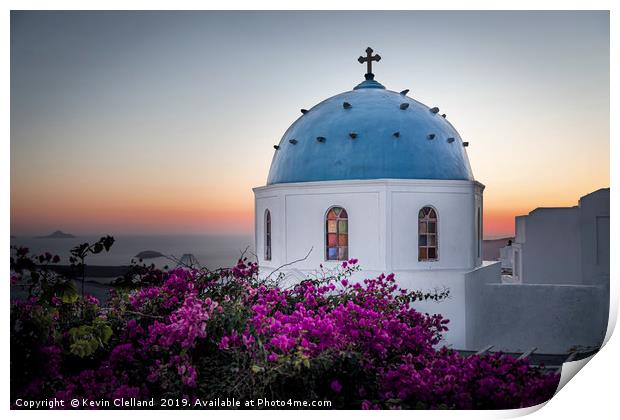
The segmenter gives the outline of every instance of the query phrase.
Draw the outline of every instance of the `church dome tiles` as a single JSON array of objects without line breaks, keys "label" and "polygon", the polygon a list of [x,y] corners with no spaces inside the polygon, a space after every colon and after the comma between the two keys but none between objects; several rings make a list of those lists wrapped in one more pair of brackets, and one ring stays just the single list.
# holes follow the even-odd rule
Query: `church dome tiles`
[{"label": "church dome tiles", "polygon": [[366,79],[352,90],[334,96],[303,112],[285,133],[276,148],[266,184],[343,180],[396,179],[474,180],[465,148],[467,143],[463,142],[459,134],[436,107],[430,108],[408,96],[408,89],[399,93],[387,89],[374,79],[369,67]]}]

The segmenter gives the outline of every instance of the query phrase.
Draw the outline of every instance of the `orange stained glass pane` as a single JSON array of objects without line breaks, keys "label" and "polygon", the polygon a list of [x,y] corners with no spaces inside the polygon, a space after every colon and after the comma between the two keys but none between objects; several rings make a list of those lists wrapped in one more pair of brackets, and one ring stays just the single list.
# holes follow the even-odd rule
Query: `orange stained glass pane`
[{"label": "orange stained glass pane", "polygon": [[328,220],[327,223],[327,232],[330,233],[337,233],[337,221],[335,220]]},{"label": "orange stained glass pane", "polygon": [[330,247],[337,246],[337,234],[333,233],[329,233],[328,236],[328,246]]},{"label": "orange stained glass pane", "polygon": [[348,235],[346,234],[339,234],[338,237],[338,245],[341,246],[347,246],[348,244]]},{"label": "orange stained glass pane", "polygon": [[419,249],[419,260],[426,260],[428,259],[427,255],[427,248],[422,247],[420,248]]}]

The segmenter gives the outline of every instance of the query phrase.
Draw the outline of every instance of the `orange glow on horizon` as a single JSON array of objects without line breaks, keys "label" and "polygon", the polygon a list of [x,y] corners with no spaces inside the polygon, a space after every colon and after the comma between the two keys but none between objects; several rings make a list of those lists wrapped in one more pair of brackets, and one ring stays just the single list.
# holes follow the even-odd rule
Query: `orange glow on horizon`
[{"label": "orange glow on horizon", "polygon": [[[328,97],[352,88],[363,79],[363,70],[356,61],[369,24],[382,36],[375,47],[384,59],[377,67],[377,80],[392,91],[411,88],[409,96],[429,106],[438,106],[469,146],[466,151],[475,179],[484,185],[484,238],[514,235],[514,218],[540,207],[575,206],[580,197],[610,184],[610,110],[609,13],[604,11],[538,12],[291,12],[285,20],[279,12],[258,14],[209,12],[193,14],[166,12],[161,22],[151,13],[99,13],[36,12],[21,12],[11,16],[10,154],[11,234],[16,235],[43,235],[58,229],[71,233],[122,233],[141,234],[254,232],[252,187],[264,185],[274,153],[273,147],[300,113]],[[403,27],[410,27],[414,37],[402,37]],[[349,35],[343,42],[332,42],[345,32]],[[300,47],[297,38],[312,40]],[[317,55],[330,59],[317,63]],[[75,47],[88,41],[88,48]],[[298,37],[279,35],[294,32]]]}]

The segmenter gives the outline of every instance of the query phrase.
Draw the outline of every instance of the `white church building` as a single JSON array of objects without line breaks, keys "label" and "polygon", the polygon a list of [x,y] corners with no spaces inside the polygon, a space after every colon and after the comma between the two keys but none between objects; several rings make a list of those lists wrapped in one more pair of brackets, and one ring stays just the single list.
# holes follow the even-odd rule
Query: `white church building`
[{"label": "white church building", "polygon": [[335,267],[348,258],[357,258],[363,270],[357,279],[374,277],[382,273],[395,273],[399,286],[422,291],[449,289],[450,298],[440,303],[419,303],[418,309],[431,313],[440,313],[451,322],[445,343],[461,349],[466,348],[466,278],[479,277],[495,283],[499,277],[499,263],[482,263],[482,221],[484,185],[474,179],[466,151],[467,144],[438,108],[428,106],[410,97],[407,90],[391,91],[375,80],[370,65],[381,58],[369,48],[359,61],[367,63],[366,79],[351,90],[331,97],[305,111],[285,132],[275,150],[266,186],[254,188],[255,202],[256,249],[262,276],[282,266],[297,261],[281,269],[290,282],[300,280],[317,270],[321,264],[326,268]]},{"label": "white church building", "polygon": [[[459,350],[477,350],[493,345],[495,350],[552,353],[568,353],[577,348],[599,348],[606,333],[609,303],[609,188],[582,198],[576,208],[536,211],[516,222],[517,238],[511,249],[519,282],[502,282],[500,261],[482,261],[483,185],[474,178],[465,149],[468,145],[437,107],[429,107],[407,95],[409,90],[391,91],[375,80],[370,66],[381,59],[369,47],[359,61],[368,65],[364,80],[351,90],[335,95],[307,110],[286,130],[275,150],[266,185],[255,188],[255,241],[261,277],[281,272],[287,285],[303,280],[320,269],[335,269],[345,260],[357,257],[362,268],[353,281],[393,272],[400,287],[427,292],[449,290],[449,298],[438,303],[433,301],[415,303],[416,310],[440,314],[451,321],[443,343]],[[510,256],[505,248],[504,264],[513,265]]]}]

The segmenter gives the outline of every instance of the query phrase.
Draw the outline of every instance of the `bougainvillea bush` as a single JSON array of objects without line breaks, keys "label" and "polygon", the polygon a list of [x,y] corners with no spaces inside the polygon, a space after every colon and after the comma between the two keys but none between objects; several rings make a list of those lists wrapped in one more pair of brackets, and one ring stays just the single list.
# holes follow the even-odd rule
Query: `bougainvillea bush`
[{"label": "bougainvillea bush", "polygon": [[[393,274],[353,283],[349,278],[359,268],[355,259],[343,263],[336,272],[324,273],[288,288],[278,287],[278,280],[259,280],[257,265],[242,258],[234,268],[213,271],[178,268],[166,272],[150,268],[135,272],[119,281],[108,302],[101,304],[93,297],[81,296],[56,274],[45,274],[45,283],[32,288],[27,298],[11,303],[11,400],[18,398],[87,398],[93,400],[121,398],[183,398],[190,401],[220,398],[286,400],[329,400],[334,408],[472,409],[513,408],[535,405],[551,398],[560,378],[529,366],[528,361],[495,354],[465,357],[441,345],[441,337],[450,325],[442,316],[421,314],[410,307],[413,300],[443,297],[400,289]],[[32,281],[30,271],[46,270],[47,256],[35,268],[23,262],[30,258],[22,248],[12,260],[12,281]]]}]

